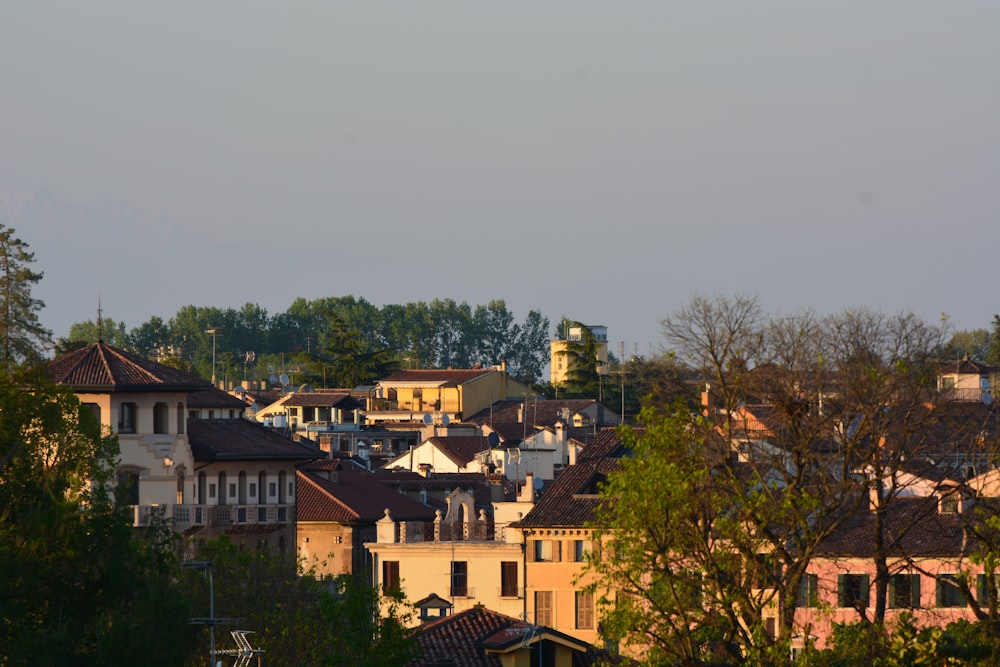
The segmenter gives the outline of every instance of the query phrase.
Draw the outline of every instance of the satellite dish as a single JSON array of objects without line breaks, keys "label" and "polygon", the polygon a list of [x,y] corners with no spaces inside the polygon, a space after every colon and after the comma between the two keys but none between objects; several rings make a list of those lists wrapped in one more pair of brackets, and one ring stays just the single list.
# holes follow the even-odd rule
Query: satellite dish
[{"label": "satellite dish", "polygon": [[289,381],[289,376],[286,374],[282,373],[279,377],[280,382],[282,386],[284,386],[288,385]]},{"label": "satellite dish", "polygon": [[984,391],[982,395],[982,403],[986,405],[991,405],[992,401],[993,403],[992,394],[988,391]]},{"label": "satellite dish", "polygon": [[980,381],[980,386],[982,390],[987,391],[991,388],[991,384],[989,378],[983,377]]},{"label": "satellite dish", "polygon": [[307,383],[300,386],[298,391],[301,393],[310,393],[314,392],[314,387],[310,384]]},{"label": "satellite dish", "polygon": [[487,438],[490,448],[497,448],[500,444],[500,439],[496,432],[490,432]]},{"label": "satellite dish", "polygon": [[533,483],[533,484],[535,491],[540,491],[543,486],[543,481],[540,477],[535,477]]},{"label": "satellite dish", "polygon": [[279,380],[274,374],[271,374],[269,378],[269,382],[272,384],[277,384]]},{"label": "satellite dish", "polygon": [[442,414],[441,419],[441,423],[443,426],[447,426],[450,422],[450,417],[446,414]]},{"label": "satellite dish", "polygon": [[432,425],[433,423],[433,416],[429,413],[425,413],[423,416],[422,420],[425,425]]},{"label": "satellite dish", "polygon": [[237,394],[241,395],[246,394],[247,390],[241,385],[236,387],[233,391]]}]

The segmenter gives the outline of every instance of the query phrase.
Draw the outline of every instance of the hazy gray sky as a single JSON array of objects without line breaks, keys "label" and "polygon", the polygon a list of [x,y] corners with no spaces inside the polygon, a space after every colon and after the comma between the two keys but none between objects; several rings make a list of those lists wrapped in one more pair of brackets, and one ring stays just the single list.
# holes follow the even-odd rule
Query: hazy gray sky
[{"label": "hazy gray sky", "polygon": [[184,305],[237,307],[249,301],[279,313],[295,299],[354,294],[379,305],[445,297],[476,304],[502,297],[520,320],[531,309],[606,326],[615,351],[620,341],[644,351],[661,343],[659,320],[696,292],[758,294],[768,310],[829,312],[856,305],[916,312],[932,320],[945,311],[958,328],[986,327],[1000,307],[993,288],[1000,245],[1000,4],[994,1],[693,2],[234,2],[47,2],[9,0],[0,8],[0,218],[30,244],[45,275],[35,294],[47,302],[42,321],[60,336],[75,322],[95,318],[99,295],[106,315],[134,327],[155,314],[168,318]]}]

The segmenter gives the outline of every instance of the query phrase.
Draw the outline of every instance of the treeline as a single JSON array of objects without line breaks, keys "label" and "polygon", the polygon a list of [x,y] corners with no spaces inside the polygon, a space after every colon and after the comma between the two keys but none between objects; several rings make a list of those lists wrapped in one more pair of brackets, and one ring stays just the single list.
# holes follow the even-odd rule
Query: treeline
[{"label": "treeline", "polygon": [[133,329],[110,318],[73,324],[68,335],[57,342],[57,355],[101,339],[109,344],[183,368],[209,379],[213,373],[213,346],[216,378],[236,381],[268,379],[272,375],[288,374],[291,383],[336,387],[352,387],[370,383],[400,368],[471,368],[478,364],[487,367],[506,362],[510,374],[529,383],[538,383],[548,359],[549,319],[533,309],[518,323],[503,299],[475,306],[446,299],[378,307],[360,297],[343,296],[308,300],[298,297],[285,312],[272,314],[252,302],[238,308],[185,306],[167,321],[156,315]]}]

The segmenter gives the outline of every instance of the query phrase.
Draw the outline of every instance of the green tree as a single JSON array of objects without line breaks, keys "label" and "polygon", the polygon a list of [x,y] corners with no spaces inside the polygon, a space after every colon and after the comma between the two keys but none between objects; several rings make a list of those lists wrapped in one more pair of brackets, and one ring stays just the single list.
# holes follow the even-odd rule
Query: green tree
[{"label": "green tree", "polygon": [[111,490],[118,451],[115,437],[102,435],[97,421],[69,389],[53,386],[40,370],[20,370],[0,378],[0,526],[0,664],[178,665],[195,638],[185,620],[189,612],[184,595],[174,588],[177,561],[172,554],[169,533],[140,534],[131,527],[124,505],[118,504]]},{"label": "green tree", "polygon": [[26,243],[16,237],[14,229],[0,225],[0,268],[3,280],[0,284],[0,362],[9,369],[15,364],[26,359],[40,357],[44,348],[51,340],[51,332],[43,327],[38,318],[38,312],[45,306],[42,301],[31,296],[32,288],[44,277],[41,272],[32,271],[30,266],[35,260],[34,253],[30,252]]},{"label": "green tree", "polygon": [[123,349],[132,349],[131,340],[125,324],[109,318],[102,318],[99,323],[91,320],[72,324],[67,336],[59,339],[56,343],[55,350],[58,355],[102,341],[109,345]]},{"label": "green tree", "polygon": [[[590,328],[580,323],[563,318],[558,327],[561,339],[566,341],[566,348],[558,353],[565,361],[567,370],[566,380],[559,389],[560,396],[571,398],[598,398],[601,391],[602,380],[598,366],[598,354],[597,341]],[[578,328],[580,333],[579,341],[571,339],[570,328]]]}]

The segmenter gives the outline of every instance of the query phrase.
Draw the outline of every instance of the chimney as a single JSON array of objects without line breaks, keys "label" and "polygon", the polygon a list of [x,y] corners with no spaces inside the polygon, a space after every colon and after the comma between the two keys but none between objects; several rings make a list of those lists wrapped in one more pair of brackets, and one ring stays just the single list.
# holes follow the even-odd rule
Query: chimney
[{"label": "chimney", "polygon": [[534,480],[532,472],[526,472],[525,481],[521,489],[521,493],[518,497],[518,502],[534,503]]},{"label": "chimney", "polygon": [[577,448],[575,444],[571,443],[567,446],[568,452],[568,464],[571,466],[576,465],[577,461]]},{"label": "chimney", "polygon": [[701,395],[702,414],[707,418],[713,417],[717,412],[717,408],[714,394],[711,390],[711,384],[706,383],[705,388]]}]

